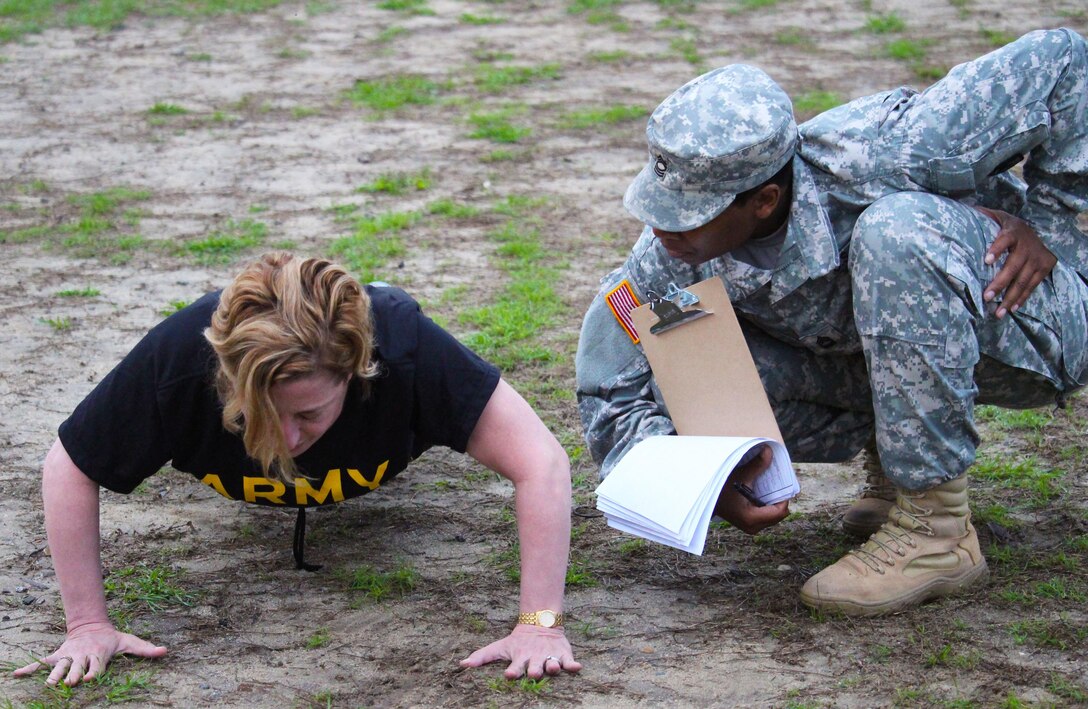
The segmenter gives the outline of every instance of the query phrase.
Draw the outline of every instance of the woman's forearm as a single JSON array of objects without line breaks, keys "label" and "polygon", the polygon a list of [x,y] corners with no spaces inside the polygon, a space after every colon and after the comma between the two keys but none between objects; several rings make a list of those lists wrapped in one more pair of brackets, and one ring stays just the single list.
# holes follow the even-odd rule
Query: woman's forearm
[{"label": "woman's forearm", "polygon": [[47,536],[64,606],[68,634],[85,626],[109,623],[106,607],[101,568],[99,520],[99,486],[91,480],[74,464],[58,439],[47,455],[43,469],[43,498]]},{"label": "woman's forearm", "polygon": [[570,503],[571,495],[569,471],[565,456],[560,448],[561,459],[558,455],[547,473],[529,477],[516,484],[515,501],[519,535],[521,563],[521,613],[546,609],[561,611],[569,552],[570,528]]},{"label": "woman's forearm", "polygon": [[569,460],[562,447],[525,401],[504,380],[500,382],[478,422],[468,445],[469,454],[513,482],[516,493],[515,501],[521,556],[521,612],[530,612],[546,609],[561,611],[569,548],[571,494]]}]

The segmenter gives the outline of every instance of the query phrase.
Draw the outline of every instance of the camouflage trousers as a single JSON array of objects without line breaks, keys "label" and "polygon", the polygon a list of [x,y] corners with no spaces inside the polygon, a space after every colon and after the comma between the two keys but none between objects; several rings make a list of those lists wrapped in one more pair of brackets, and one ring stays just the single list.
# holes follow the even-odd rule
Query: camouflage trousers
[{"label": "camouflage trousers", "polygon": [[742,326],[788,447],[798,462],[832,462],[847,459],[859,451],[874,430],[884,471],[898,487],[919,491],[960,476],[973,463],[979,439],[974,422],[975,403],[989,403],[1017,409],[1048,405],[1084,385],[1088,374],[1088,284],[1061,262],[1018,311],[998,320],[993,314],[1001,298],[985,304],[982,295],[1003,261],[988,266],[983,259],[998,226],[979,212],[953,200],[924,193],[907,192],[886,196],[870,205],[855,224],[849,255],[854,317],[864,352],[853,355],[825,356],[778,341],[746,322]]}]

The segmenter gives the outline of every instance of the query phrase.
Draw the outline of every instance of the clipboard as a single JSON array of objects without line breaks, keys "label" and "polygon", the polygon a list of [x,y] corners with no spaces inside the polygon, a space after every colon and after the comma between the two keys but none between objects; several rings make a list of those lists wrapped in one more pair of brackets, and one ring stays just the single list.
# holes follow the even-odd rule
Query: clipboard
[{"label": "clipboard", "polygon": [[690,318],[655,334],[650,329],[660,321],[647,303],[631,311],[631,318],[677,432],[682,435],[762,437],[784,442],[725,287],[719,277],[712,278],[683,289],[699,297],[698,304],[682,309],[686,312],[699,308],[710,315]]}]

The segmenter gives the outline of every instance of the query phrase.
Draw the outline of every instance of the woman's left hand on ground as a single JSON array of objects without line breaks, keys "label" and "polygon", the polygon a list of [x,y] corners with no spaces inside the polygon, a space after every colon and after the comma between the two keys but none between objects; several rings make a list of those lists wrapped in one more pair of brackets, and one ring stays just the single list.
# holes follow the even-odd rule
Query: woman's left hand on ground
[{"label": "woman's left hand on ground", "polygon": [[468,657],[460,661],[461,667],[477,667],[500,660],[511,662],[504,672],[506,679],[516,679],[524,675],[537,679],[547,675],[557,675],[563,671],[577,673],[583,666],[574,660],[571,647],[562,630],[518,624],[508,636],[474,652]]}]

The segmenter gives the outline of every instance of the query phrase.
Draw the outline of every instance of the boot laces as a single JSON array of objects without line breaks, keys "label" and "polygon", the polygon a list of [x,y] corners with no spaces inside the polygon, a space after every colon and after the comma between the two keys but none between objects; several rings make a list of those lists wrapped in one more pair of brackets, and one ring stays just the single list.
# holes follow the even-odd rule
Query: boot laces
[{"label": "boot laces", "polygon": [[[886,567],[893,567],[899,558],[905,557],[909,549],[914,549],[918,546],[913,536],[915,532],[928,536],[934,535],[932,528],[925,519],[933,512],[916,504],[914,500],[921,497],[924,493],[914,495],[900,493],[896,513],[897,518],[884,523],[862,546],[849,552],[872,570],[883,575]],[[902,524],[902,518],[908,518],[914,523],[908,527]]]},{"label": "boot laces", "polygon": [[873,456],[866,458],[863,467],[866,473],[866,477],[861,491],[860,498],[877,498],[887,500],[894,500],[897,491],[894,485],[885,475],[879,461]]}]

